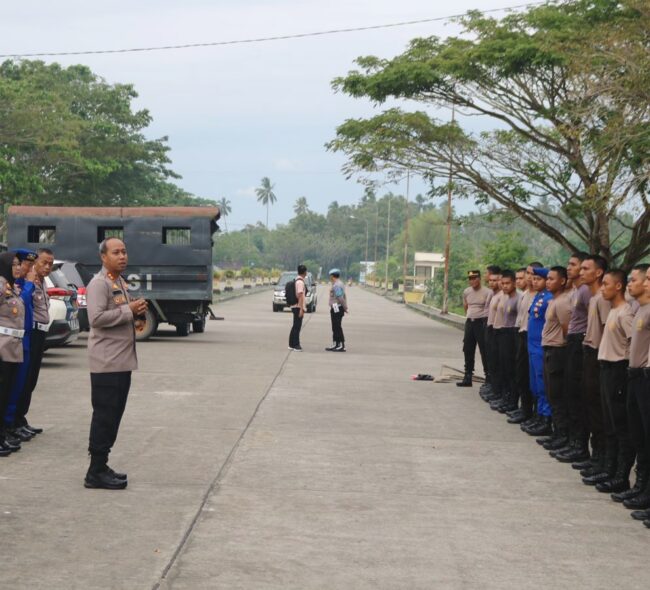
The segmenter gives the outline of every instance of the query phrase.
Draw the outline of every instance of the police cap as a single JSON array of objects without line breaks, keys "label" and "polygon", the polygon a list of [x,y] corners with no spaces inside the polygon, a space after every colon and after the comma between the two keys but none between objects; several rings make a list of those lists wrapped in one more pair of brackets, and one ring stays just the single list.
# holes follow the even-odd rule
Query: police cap
[{"label": "police cap", "polygon": [[27,261],[34,262],[37,258],[37,253],[33,251],[21,248],[14,250],[14,252],[19,261]]}]

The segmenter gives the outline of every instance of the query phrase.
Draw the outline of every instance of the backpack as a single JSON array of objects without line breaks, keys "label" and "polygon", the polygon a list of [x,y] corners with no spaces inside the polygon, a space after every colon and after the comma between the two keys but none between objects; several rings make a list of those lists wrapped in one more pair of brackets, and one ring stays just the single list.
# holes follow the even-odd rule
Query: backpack
[{"label": "backpack", "polygon": [[286,302],[288,306],[292,306],[298,304],[298,299],[296,293],[296,286],[295,284],[296,280],[301,280],[305,286],[305,295],[307,294],[307,290],[306,285],[302,277],[298,277],[295,279],[287,282],[285,286],[285,294]]}]

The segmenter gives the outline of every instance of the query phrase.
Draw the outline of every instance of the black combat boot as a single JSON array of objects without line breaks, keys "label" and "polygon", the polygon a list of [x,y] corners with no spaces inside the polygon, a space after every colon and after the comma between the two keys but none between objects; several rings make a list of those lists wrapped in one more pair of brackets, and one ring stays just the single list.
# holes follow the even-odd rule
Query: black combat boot
[{"label": "black combat boot", "polygon": [[562,463],[571,463],[579,461],[586,461],[589,457],[589,452],[585,442],[578,440],[574,440],[572,443],[570,448],[565,452],[557,454],[555,458]]},{"label": "black combat boot", "polygon": [[471,387],[473,383],[472,382],[472,372],[468,372],[466,371],[462,380],[456,383],[457,388],[458,387]]},{"label": "black combat boot", "polygon": [[[584,484],[593,486],[613,478],[617,471],[617,457],[606,454],[602,464],[602,470],[594,470],[598,472],[583,477],[582,480]],[[600,469],[601,464],[597,465]]]},{"label": "black combat boot", "polygon": [[629,477],[635,458],[634,454],[627,452],[619,452],[617,470],[612,478],[603,482],[597,483],[596,490],[602,493],[615,493],[624,491],[629,489],[630,487]]},{"label": "black combat boot", "polygon": [[[637,489],[641,488],[641,492],[632,497],[625,498],[622,503],[626,508],[634,510],[641,510],[650,508],[650,478],[648,478],[648,472],[645,471],[645,480],[641,479],[641,475],[637,474],[637,481],[633,489]],[[612,494],[612,499],[614,495],[623,495],[621,494]]]},{"label": "black combat boot", "polygon": [[636,476],[635,485],[627,490],[617,493],[612,493],[612,499],[614,502],[621,503],[627,500],[632,499],[640,495],[644,492],[648,479],[647,469],[641,468],[637,465],[635,470]]},{"label": "black combat boot", "polygon": [[527,429],[527,433],[531,436],[549,436],[553,433],[552,426],[552,420],[550,416],[546,417],[542,416],[540,421],[539,421],[538,425],[531,427]]}]

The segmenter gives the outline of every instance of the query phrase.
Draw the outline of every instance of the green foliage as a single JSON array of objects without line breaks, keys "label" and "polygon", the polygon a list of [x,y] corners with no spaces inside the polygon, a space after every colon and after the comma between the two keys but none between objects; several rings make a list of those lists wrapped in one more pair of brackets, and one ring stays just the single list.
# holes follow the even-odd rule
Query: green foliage
[{"label": "green foliage", "polygon": [[483,266],[490,264],[494,264],[499,266],[503,269],[515,270],[526,263],[522,262],[528,259],[528,247],[518,232],[497,231],[494,235],[493,239],[485,244],[482,258]]}]

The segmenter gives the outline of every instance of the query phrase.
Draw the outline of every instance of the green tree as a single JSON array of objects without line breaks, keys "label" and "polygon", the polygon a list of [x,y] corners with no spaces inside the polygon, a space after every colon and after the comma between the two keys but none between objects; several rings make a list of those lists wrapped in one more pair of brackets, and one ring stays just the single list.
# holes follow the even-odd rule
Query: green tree
[{"label": "green tree", "polygon": [[300,216],[305,214],[309,212],[309,208],[308,203],[306,197],[302,196],[297,199],[294,205],[293,209],[296,216]]},{"label": "green tree", "polygon": [[491,264],[495,264],[504,269],[515,270],[522,266],[523,261],[527,260],[528,247],[519,233],[515,232],[497,231],[492,240],[484,244],[482,260],[484,265]]},{"label": "green tree", "polygon": [[224,226],[227,232],[227,223],[226,219],[231,212],[232,208],[231,207],[231,202],[226,197],[222,197],[217,203],[220,211],[221,217],[224,221]]},{"label": "green tree", "polygon": [[269,206],[277,201],[277,197],[273,191],[274,186],[268,177],[262,177],[261,184],[255,191],[257,196],[257,200],[266,206],[267,211],[266,220],[266,226],[268,230]]},{"label": "green tree", "polygon": [[[353,96],[369,98],[379,103],[393,98],[419,101],[429,106],[457,107],[463,114],[480,115],[496,122],[500,128],[479,135],[463,131],[459,124],[439,122],[423,112],[407,113],[394,108],[370,119],[348,120],[337,129],[337,138],[327,146],[348,155],[347,174],[411,170],[433,180],[454,172],[454,195],[473,197],[478,205],[494,201],[572,251],[585,244],[589,249],[626,268],[650,253],[650,207],[648,202],[650,101],[637,98],[648,94],[650,78],[626,58],[624,47],[629,45],[629,54],[647,56],[647,41],[638,22],[648,23],[647,12],[637,0],[579,0],[560,4],[550,3],[496,20],[474,11],[461,20],[465,33],[460,37],[415,39],[403,54],[388,60],[371,57],[358,58],[359,69],[335,81],[335,87]],[[553,206],[540,207],[546,198]],[[633,214],[630,222],[625,221],[626,214]],[[619,88],[636,88],[624,93]],[[604,76],[608,84],[597,82]]]}]

